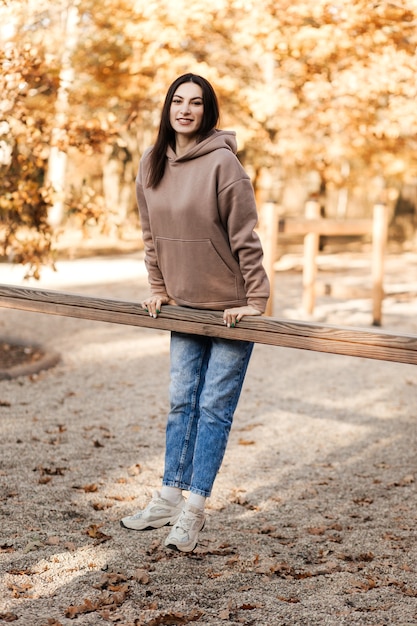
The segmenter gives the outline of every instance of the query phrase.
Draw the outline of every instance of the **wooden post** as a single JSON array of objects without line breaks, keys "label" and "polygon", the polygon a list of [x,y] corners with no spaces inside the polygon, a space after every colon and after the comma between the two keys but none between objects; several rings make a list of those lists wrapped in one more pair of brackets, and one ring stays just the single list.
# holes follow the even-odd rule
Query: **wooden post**
[{"label": "wooden post", "polygon": [[276,258],[277,243],[278,237],[278,208],[275,202],[271,201],[266,203],[262,206],[261,219],[261,233],[264,256],[264,266],[270,282],[270,296],[265,313],[268,317],[273,315],[274,273],[274,266]]},{"label": "wooden post", "polygon": [[[303,295],[302,304],[304,311],[310,315],[313,314],[315,302],[315,285],[317,270],[316,259],[319,248],[319,234],[310,231],[304,238],[304,256],[303,279]],[[305,211],[305,217],[307,220],[320,218],[320,206],[318,201],[314,200],[310,200],[306,202]],[[308,223],[306,227],[308,230]]]},{"label": "wooden post", "polygon": [[373,307],[373,326],[381,326],[382,320],[382,304],[384,296],[383,280],[384,272],[384,258],[387,239],[388,226],[387,209],[386,205],[382,204],[375,204],[373,212],[372,249],[372,281],[373,285],[372,289]]}]

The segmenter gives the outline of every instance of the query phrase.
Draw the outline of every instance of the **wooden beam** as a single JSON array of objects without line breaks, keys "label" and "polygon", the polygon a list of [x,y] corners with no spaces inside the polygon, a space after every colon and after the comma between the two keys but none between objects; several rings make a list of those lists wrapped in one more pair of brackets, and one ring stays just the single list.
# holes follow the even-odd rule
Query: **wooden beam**
[{"label": "wooden beam", "polygon": [[352,236],[372,234],[373,226],[373,219],[351,219],[347,220],[324,218],[313,219],[299,218],[280,218],[278,222],[278,230],[280,234],[299,235],[305,236],[309,233],[313,233],[317,235],[336,236]]},{"label": "wooden beam", "polygon": [[221,312],[199,310],[173,306],[164,306],[161,315],[156,319],[151,318],[141,307],[140,303],[98,298],[54,291],[5,285],[0,285],[0,307],[114,323],[194,334],[252,341],[264,344],[381,360],[413,364],[417,364],[417,336],[403,334],[399,335],[381,331],[376,332],[367,330],[262,317],[248,317],[241,321],[236,328],[228,328],[224,326]]}]

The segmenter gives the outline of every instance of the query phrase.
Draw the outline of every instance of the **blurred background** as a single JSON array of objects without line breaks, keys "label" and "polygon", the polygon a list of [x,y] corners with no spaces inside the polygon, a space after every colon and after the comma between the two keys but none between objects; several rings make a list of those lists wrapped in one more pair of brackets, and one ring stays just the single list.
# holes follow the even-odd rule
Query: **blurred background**
[{"label": "blurred background", "polygon": [[[252,178],[259,208],[272,201],[283,218],[303,215],[308,201],[319,202],[322,217],[346,219],[371,217],[375,203],[385,203],[389,215],[388,245],[398,253],[417,251],[417,0],[385,2],[358,0],[195,0],[191,3],[179,0],[0,0],[1,80],[0,130],[0,259],[27,266],[27,276],[38,277],[44,265],[53,265],[59,255],[75,255],[81,248],[106,249],[111,245],[122,251],[138,250],[142,242],[134,194],[134,181],[141,153],[154,141],[165,91],[177,75],[190,71],[201,74],[213,83],[221,103],[221,127],[237,131],[240,159]],[[359,247],[364,241],[357,237],[349,242]],[[333,243],[323,237],[322,248]]]}]

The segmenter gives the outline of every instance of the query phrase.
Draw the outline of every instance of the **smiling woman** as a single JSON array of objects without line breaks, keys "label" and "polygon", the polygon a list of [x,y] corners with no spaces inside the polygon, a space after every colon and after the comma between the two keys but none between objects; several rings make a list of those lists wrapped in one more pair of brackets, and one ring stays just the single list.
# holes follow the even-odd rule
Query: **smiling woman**
[{"label": "smiling woman", "polygon": [[[145,247],[145,259],[151,293],[141,304],[151,318],[157,318],[163,306],[168,304],[222,312],[222,321],[231,329],[246,316],[259,316],[264,312],[269,294],[269,284],[262,262],[262,248],[255,230],[258,219],[252,183],[236,156],[237,149],[235,132],[218,130],[219,109],[216,94],[207,79],[193,74],[186,74],[177,78],[169,88],[163,106],[157,141],[142,157],[136,184],[137,198]],[[173,525],[165,546],[185,552],[193,551],[205,522],[204,508],[223,459],[234,415],[253,348],[253,341],[195,335],[185,332],[171,332],[171,359],[170,410],[166,428],[165,467],[161,491],[157,492],[144,510],[122,519],[122,527],[139,531]],[[182,491],[190,493],[185,502]]]}]

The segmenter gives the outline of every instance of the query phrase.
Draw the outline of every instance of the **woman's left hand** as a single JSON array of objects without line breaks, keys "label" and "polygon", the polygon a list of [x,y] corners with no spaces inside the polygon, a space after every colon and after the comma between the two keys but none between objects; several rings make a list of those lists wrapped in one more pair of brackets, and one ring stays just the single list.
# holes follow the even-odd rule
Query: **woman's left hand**
[{"label": "woman's left hand", "polygon": [[245,305],[247,306],[238,307],[224,310],[223,315],[223,320],[227,327],[235,327],[238,322],[245,316],[257,316],[262,315],[262,312],[254,307],[249,305]]}]

